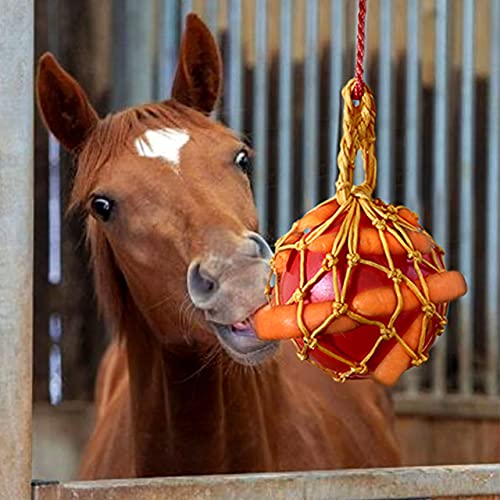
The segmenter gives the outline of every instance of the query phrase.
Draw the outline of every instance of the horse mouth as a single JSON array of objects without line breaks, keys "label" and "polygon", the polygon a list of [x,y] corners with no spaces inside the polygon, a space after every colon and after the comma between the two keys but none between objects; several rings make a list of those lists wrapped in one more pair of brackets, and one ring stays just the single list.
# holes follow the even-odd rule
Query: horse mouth
[{"label": "horse mouth", "polygon": [[246,318],[245,320],[228,325],[212,323],[216,334],[222,346],[233,360],[244,365],[257,365],[274,356],[279,347],[279,342],[275,341],[263,341],[257,338],[250,319]]}]

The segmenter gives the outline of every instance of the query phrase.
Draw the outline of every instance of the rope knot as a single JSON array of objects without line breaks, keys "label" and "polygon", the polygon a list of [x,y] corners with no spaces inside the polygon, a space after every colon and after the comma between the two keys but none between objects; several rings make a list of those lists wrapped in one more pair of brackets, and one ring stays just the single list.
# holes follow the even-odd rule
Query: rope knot
[{"label": "rope knot", "polygon": [[348,262],[348,266],[350,267],[354,267],[359,263],[361,258],[359,254],[352,254],[348,253],[346,257]]},{"label": "rope knot", "polygon": [[411,364],[416,367],[420,366],[421,365],[428,360],[429,356],[425,354],[421,354],[420,357],[418,357],[414,359],[412,359]]},{"label": "rope knot", "polygon": [[422,310],[424,314],[427,318],[431,318],[435,315],[436,311],[436,307],[433,303],[429,303],[423,307]]},{"label": "rope knot", "polygon": [[297,303],[303,300],[305,295],[303,290],[299,288],[297,288],[293,293],[291,298],[294,303]]},{"label": "rope knot", "polygon": [[389,328],[384,327],[380,328],[380,333],[381,337],[385,340],[389,340],[395,335],[396,331],[394,327],[390,328]]},{"label": "rope knot", "polygon": [[372,187],[365,183],[355,186],[351,189],[351,193],[354,197],[368,200],[371,199],[373,191]]},{"label": "rope knot", "polygon": [[385,220],[377,220],[373,222],[373,226],[374,225],[376,229],[384,231],[387,229],[387,224]]},{"label": "rope knot", "polygon": [[357,371],[356,369],[357,374],[362,375],[366,374],[368,372],[368,368],[366,364],[362,363],[357,367]]},{"label": "rope knot", "polygon": [[343,315],[348,311],[348,305],[345,303],[335,301],[332,305],[332,309],[335,316],[336,317]]},{"label": "rope knot", "polygon": [[318,342],[316,337],[312,338],[304,338],[303,340],[305,347],[306,345],[309,350],[314,350],[316,347]]},{"label": "rope knot", "polygon": [[296,243],[296,249],[300,252],[307,249],[307,244],[303,238]]},{"label": "rope knot", "polygon": [[413,259],[415,263],[420,263],[424,260],[423,259],[421,252],[417,250],[412,250],[408,252],[408,259]]},{"label": "rope knot", "polygon": [[400,269],[395,269],[386,274],[389,280],[390,278],[395,284],[399,284],[402,282],[403,278],[403,274]]},{"label": "rope knot", "polygon": [[335,257],[331,254],[326,254],[324,259],[322,263],[322,268],[326,271],[331,271],[336,264],[337,266],[338,260],[339,259]]}]

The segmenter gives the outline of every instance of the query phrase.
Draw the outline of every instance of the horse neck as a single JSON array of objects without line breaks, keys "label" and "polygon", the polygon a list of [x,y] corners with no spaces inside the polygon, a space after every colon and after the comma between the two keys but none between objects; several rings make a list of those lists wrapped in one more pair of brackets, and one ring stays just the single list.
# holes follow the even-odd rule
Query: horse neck
[{"label": "horse neck", "polygon": [[208,363],[206,353],[198,352],[196,345],[172,348],[161,345],[140,315],[129,307],[125,333],[126,337],[130,380],[132,416],[137,475],[146,476],[173,474],[198,474],[229,471],[251,471],[254,463],[261,471],[263,465],[271,463],[273,454],[266,433],[262,431],[272,419],[268,412],[275,412],[280,400],[281,375],[278,363],[272,360],[259,369],[237,366],[221,352],[218,359]]}]

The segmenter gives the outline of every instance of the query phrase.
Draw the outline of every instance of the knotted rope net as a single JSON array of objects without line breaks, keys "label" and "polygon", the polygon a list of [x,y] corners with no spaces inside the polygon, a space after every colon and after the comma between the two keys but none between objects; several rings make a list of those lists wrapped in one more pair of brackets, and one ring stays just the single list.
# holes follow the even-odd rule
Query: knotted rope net
[{"label": "knotted rope net", "polygon": [[[344,88],[342,94],[344,100],[343,131],[338,158],[339,175],[336,184],[336,195],[315,208],[293,224],[292,229],[277,241],[275,254],[271,263],[272,272],[266,292],[272,306],[295,305],[295,317],[300,336],[293,339],[299,358],[313,363],[341,382],[351,378],[359,378],[378,372],[385,383],[394,383],[400,374],[384,373],[383,360],[396,351],[398,363],[407,361],[401,372],[411,365],[417,366],[428,360],[428,351],[437,336],[442,333],[446,324],[447,298],[434,277],[446,274],[443,259],[444,252],[418,223],[418,217],[406,207],[390,205],[372,197],[376,186],[377,164],[375,153],[375,104],[372,92],[366,84],[358,104],[352,100],[357,80],[351,79]],[[353,184],[356,157],[361,150],[365,179],[359,186]]]}]

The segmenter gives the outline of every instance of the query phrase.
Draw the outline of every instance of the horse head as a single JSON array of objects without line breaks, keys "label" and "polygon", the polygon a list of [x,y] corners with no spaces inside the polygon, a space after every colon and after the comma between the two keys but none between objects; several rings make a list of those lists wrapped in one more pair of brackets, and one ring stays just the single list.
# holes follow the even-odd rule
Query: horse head
[{"label": "horse head", "polygon": [[93,263],[98,301],[109,323],[117,330],[123,330],[131,309],[136,310],[157,338],[166,346],[210,348],[220,344],[236,362],[255,365],[276,353],[277,343],[258,341],[247,318],[266,301],[264,291],[269,271],[270,248],[257,231],[258,223],[249,180],[253,152],[240,136],[209,117],[221,92],[221,58],[213,36],[198,17],[192,14],[187,19],[170,100],[138,106],[100,118],[80,85],[57,62],[51,54],[45,54],[40,61],[37,79],[38,104],[46,126],[65,148],[75,154],[77,165],[70,207],[83,210],[87,223],[87,232]]}]

